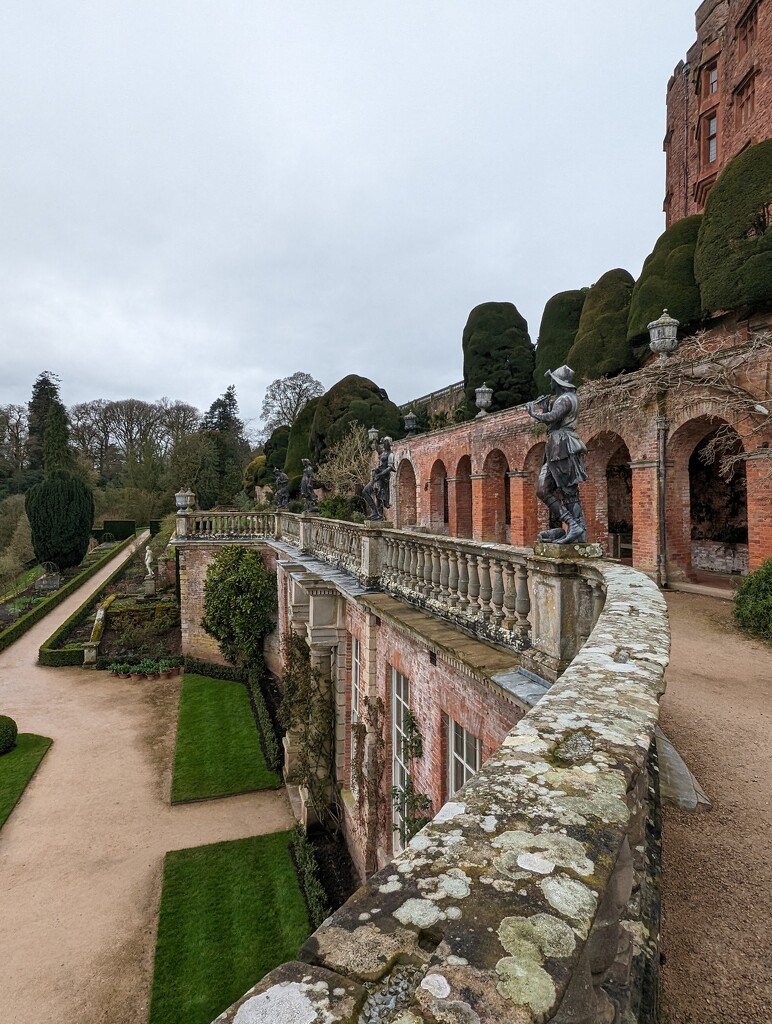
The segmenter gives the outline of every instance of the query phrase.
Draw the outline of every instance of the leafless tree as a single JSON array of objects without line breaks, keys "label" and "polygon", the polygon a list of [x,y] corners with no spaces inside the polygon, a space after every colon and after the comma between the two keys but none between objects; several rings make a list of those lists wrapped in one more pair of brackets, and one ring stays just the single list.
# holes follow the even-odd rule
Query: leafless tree
[{"label": "leafless tree", "polygon": [[310,400],[323,394],[325,389],[321,383],[306,372],[299,371],[289,376],[275,380],[268,386],[262,405],[261,419],[265,420],[267,430],[271,432],[281,425],[292,426],[303,409]]},{"label": "leafless tree", "polygon": [[321,485],[328,491],[345,496],[350,496],[359,492],[370,480],[374,461],[374,456],[365,427],[354,421],[343,438],[329,449],[328,458],[318,469],[316,475]]}]

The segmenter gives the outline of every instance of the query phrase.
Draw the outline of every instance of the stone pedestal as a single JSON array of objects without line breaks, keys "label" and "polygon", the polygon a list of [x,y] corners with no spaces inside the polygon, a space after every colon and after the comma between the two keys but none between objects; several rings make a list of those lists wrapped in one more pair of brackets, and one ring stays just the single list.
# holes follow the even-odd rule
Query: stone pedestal
[{"label": "stone pedestal", "polygon": [[523,666],[554,682],[569,665],[590,634],[596,618],[592,590],[579,575],[579,564],[602,558],[602,550],[599,544],[561,544],[538,542],[534,545],[534,556],[528,559],[529,586],[531,598],[532,647],[524,657]]},{"label": "stone pedestal", "polygon": [[144,579],[143,587],[144,587],[144,596],[154,596],[156,593],[156,582],[154,576],[149,576]]}]

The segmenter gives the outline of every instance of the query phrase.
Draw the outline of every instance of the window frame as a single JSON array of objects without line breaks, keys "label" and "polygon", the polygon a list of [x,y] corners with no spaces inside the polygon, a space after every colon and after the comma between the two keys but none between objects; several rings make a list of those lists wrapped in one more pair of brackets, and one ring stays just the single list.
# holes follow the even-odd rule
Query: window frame
[{"label": "window frame", "polygon": [[[448,799],[452,799],[467,781],[479,772],[482,762],[482,741],[447,714],[447,747],[446,780]],[[472,758],[469,759],[469,747],[472,747]],[[458,775],[460,771],[460,782]]]},{"label": "window frame", "polygon": [[404,827],[404,802],[397,793],[406,789],[409,776],[409,759],[405,757],[408,739],[404,724],[405,712],[410,710],[410,680],[391,665],[391,730],[392,752],[392,840],[394,853],[398,853],[403,849],[402,838]]}]

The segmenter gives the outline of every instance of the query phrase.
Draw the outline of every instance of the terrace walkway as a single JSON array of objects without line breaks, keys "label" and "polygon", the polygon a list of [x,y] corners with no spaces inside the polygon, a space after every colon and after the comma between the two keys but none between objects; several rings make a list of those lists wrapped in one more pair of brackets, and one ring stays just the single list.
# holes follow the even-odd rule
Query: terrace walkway
[{"label": "terrace walkway", "polygon": [[284,792],[258,793],[172,808],[169,804],[171,765],[180,682],[134,683],[79,669],[48,669],[36,665],[38,646],[119,563],[124,553],[0,656],[0,712],[14,716],[21,731],[51,736],[55,741],[25,794],[0,833],[0,890],[3,894],[0,936],[0,1015],[5,1024],[27,1024],[34,1020],[55,1020],[60,1024],[142,1024],[146,1022],[164,854],[168,851],[289,828],[293,822]]},{"label": "terrace walkway", "polygon": [[663,828],[665,917],[662,944],[665,1017],[668,1024],[767,1024],[772,1016],[772,961],[770,957],[772,870],[769,842],[772,831],[772,648],[739,635],[731,625],[731,603],[720,599],[683,593],[667,593],[672,635],[671,661],[666,675],[668,686],[661,708],[661,726],[677,747],[714,804],[712,812],[692,814],[666,808]]}]

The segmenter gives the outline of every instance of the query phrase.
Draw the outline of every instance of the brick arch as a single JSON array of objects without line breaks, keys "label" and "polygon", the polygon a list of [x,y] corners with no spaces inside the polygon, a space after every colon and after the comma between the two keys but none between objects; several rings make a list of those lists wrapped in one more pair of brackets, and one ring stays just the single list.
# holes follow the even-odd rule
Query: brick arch
[{"label": "brick arch", "polygon": [[[628,444],[619,433],[612,431],[603,431],[591,437],[587,444],[588,451],[585,459],[589,480],[580,486],[580,493],[588,529],[588,541],[601,543],[608,554],[614,555],[619,553],[609,549],[610,522],[615,528],[612,533],[633,536],[633,510],[631,458]],[[626,529],[619,529],[624,522]]]},{"label": "brick arch", "polygon": [[705,510],[704,504],[709,497],[711,478],[717,492],[723,490],[727,503],[735,507],[737,513],[732,517],[735,530],[743,523],[747,538],[747,486],[745,461],[737,462],[732,478],[722,481],[717,460],[710,467],[699,459],[700,448],[720,430],[739,454],[745,450],[742,438],[731,423],[724,418],[708,414],[686,421],[669,436],[666,453],[667,473],[665,502],[668,575],[674,579],[688,579],[693,569],[693,541],[704,540],[702,527],[708,524],[711,537],[718,537],[720,528],[730,524],[719,522],[718,508]]},{"label": "brick arch", "polygon": [[536,498],[536,489],[539,475],[544,464],[545,442],[542,441],[531,447],[525,455],[522,473],[522,538],[525,545],[533,545],[539,532],[549,527],[549,517],[547,507]]},{"label": "brick arch", "polygon": [[429,496],[430,528],[433,533],[448,533],[449,511],[447,470],[445,464],[441,459],[436,459],[432,466],[429,481]]},{"label": "brick arch", "polygon": [[481,518],[482,528],[482,539],[499,543],[507,543],[511,521],[511,511],[509,481],[509,463],[501,449],[494,449],[486,455],[483,465],[482,512]]},{"label": "brick arch", "polygon": [[472,469],[470,456],[466,454],[459,459],[455,471],[455,478],[452,489],[451,514],[451,533],[457,537],[471,538],[473,531],[472,500],[472,482],[471,477]]},{"label": "brick arch", "polygon": [[410,459],[406,457],[400,462],[397,473],[397,526],[401,526],[417,524],[417,482],[415,469]]}]

